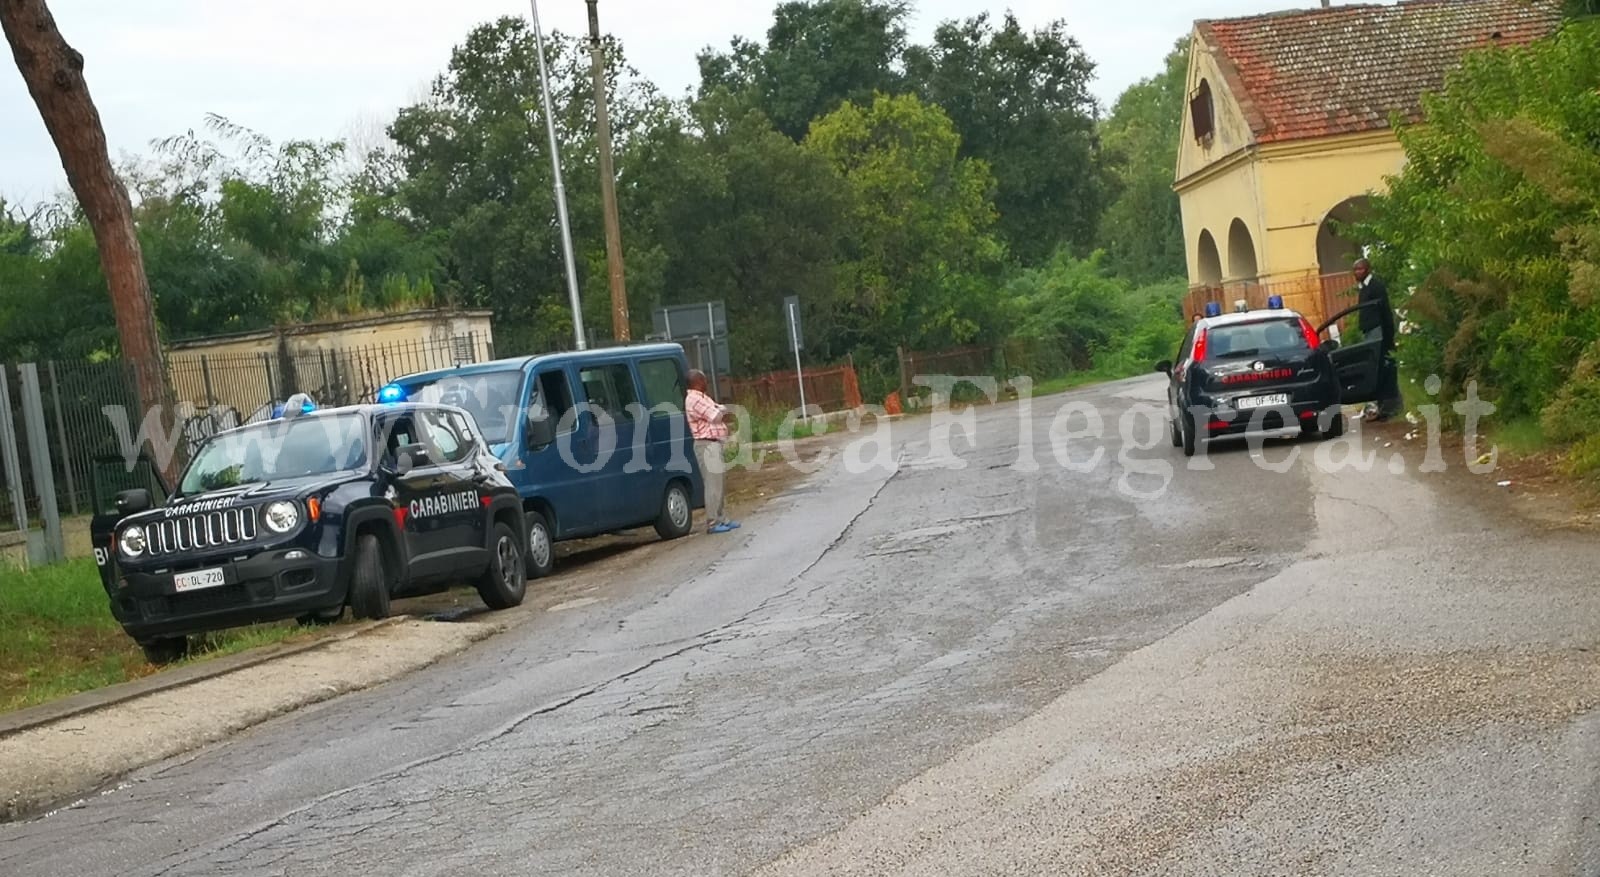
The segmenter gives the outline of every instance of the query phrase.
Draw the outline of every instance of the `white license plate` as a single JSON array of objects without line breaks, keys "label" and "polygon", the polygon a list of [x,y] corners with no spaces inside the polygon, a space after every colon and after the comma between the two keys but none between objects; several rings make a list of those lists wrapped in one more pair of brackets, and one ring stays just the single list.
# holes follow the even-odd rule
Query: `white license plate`
[{"label": "white license plate", "polygon": [[225,582],[224,570],[220,568],[214,568],[184,573],[178,573],[174,575],[175,590],[180,593],[223,586]]},{"label": "white license plate", "polygon": [[1237,410],[1250,410],[1267,407],[1289,406],[1289,394],[1274,394],[1269,395],[1242,398],[1235,400],[1233,404]]}]

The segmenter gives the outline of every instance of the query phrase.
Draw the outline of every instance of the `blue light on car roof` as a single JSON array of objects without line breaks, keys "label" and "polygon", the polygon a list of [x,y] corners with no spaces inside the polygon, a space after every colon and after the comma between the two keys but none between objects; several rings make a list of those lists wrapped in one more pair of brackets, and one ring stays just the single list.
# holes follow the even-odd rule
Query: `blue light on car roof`
[{"label": "blue light on car roof", "polygon": [[1205,307],[1205,317],[1217,317],[1221,315],[1221,304],[1217,302],[1208,302]]},{"label": "blue light on car roof", "polygon": [[377,398],[378,402],[388,404],[402,402],[406,400],[406,393],[403,387],[394,384],[383,386],[378,393]]},{"label": "blue light on car roof", "polygon": [[1283,309],[1284,305],[1283,299],[1281,295],[1274,295],[1269,297],[1268,302],[1268,309]]}]

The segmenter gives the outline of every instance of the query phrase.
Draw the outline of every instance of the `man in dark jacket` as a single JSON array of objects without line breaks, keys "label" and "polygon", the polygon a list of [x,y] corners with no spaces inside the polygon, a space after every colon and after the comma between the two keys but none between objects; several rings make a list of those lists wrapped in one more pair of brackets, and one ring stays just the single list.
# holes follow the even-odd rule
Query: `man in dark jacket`
[{"label": "man in dark jacket", "polygon": [[1396,316],[1388,295],[1386,284],[1372,272],[1370,262],[1363,258],[1355,261],[1352,272],[1360,289],[1358,303],[1363,306],[1360,312],[1360,324],[1364,333],[1376,332],[1381,335],[1382,358],[1380,368],[1377,405],[1367,414],[1367,419],[1381,421],[1398,414],[1402,404],[1398,381],[1398,373],[1394,355],[1397,331]]}]

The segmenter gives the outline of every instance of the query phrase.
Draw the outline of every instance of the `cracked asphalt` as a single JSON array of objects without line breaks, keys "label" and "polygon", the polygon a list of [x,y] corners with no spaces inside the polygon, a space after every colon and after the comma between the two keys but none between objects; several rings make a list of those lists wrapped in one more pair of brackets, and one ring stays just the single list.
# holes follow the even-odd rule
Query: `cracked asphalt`
[{"label": "cracked asphalt", "polygon": [[531,621],[396,682],[315,705],[198,752],[141,770],[114,789],[39,820],[0,827],[0,873],[23,875],[618,874],[871,873],[1591,873],[1600,662],[1589,658],[1600,606],[1588,583],[1600,551],[1571,534],[1520,532],[1463,507],[1435,476],[1316,471],[1314,443],[1218,446],[1206,471],[1188,471],[1144,408],[1160,397],[1160,383],[1141,380],[975,411],[976,443],[908,418],[879,440],[845,436],[807,447],[835,455],[802,485],[748,518],[738,533],[650,547]]}]

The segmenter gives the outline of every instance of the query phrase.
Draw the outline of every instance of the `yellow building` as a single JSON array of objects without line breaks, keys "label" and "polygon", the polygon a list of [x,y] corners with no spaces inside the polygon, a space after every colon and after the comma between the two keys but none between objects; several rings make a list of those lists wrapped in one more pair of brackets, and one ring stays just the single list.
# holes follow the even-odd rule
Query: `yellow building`
[{"label": "yellow building", "polygon": [[1340,301],[1354,286],[1347,272],[1360,247],[1339,232],[1405,163],[1389,120],[1420,121],[1422,94],[1440,88],[1447,73],[1469,50],[1526,43],[1551,34],[1561,21],[1557,0],[1410,0],[1394,5],[1357,5],[1292,10],[1253,17],[1197,21],[1192,35],[1186,88],[1189,96],[1176,171],[1191,290],[1184,306],[1189,317],[1214,300],[1229,311],[1239,299],[1261,308],[1270,294],[1283,294],[1287,306],[1319,319],[1344,306]]}]

